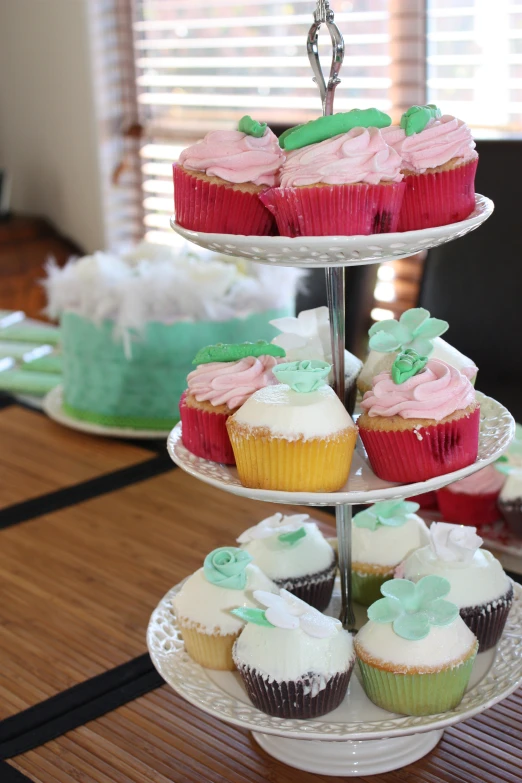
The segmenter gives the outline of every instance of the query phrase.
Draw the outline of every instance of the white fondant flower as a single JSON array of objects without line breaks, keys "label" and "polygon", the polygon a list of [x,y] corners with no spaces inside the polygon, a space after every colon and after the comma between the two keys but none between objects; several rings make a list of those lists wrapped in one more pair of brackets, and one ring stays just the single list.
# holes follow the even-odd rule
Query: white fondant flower
[{"label": "white fondant flower", "polygon": [[309,520],[309,515],[305,514],[287,515],[283,515],[279,512],[263,520],[256,525],[246,530],[236,539],[238,543],[245,544],[255,540],[264,539],[276,535],[294,532],[302,528],[304,523]]},{"label": "white fondant flower", "polygon": [[449,562],[454,561],[466,563],[471,562],[476,551],[483,543],[482,538],[476,534],[476,528],[441,522],[442,523],[433,522],[430,528],[430,546],[437,557],[441,560]]},{"label": "white fondant flower", "polygon": [[296,317],[286,317],[273,320],[269,322],[283,333],[273,339],[272,343],[281,347],[286,351],[286,361],[301,361],[306,359],[326,361],[330,364],[332,360],[328,308],[323,306],[314,309],[303,311]]},{"label": "white fondant flower", "polygon": [[291,630],[299,628],[309,636],[315,638],[327,638],[333,636],[341,627],[340,621],[323,614],[284,589],[280,589],[279,595],[259,590],[254,591],[253,595],[258,602],[267,607],[265,614],[266,619],[274,626],[283,629]]}]

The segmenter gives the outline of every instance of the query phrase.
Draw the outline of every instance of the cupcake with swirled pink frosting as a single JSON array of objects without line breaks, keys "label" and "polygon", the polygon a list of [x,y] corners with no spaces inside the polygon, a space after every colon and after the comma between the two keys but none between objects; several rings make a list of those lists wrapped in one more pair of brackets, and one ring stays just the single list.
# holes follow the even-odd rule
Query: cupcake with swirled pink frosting
[{"label": "cupcake with swirled pink frosting", "polygon": [[392,482],[409,483],[419,482],[455,471],[474,463],[478,453],[479,419],[480,411],[473,386],[464,374],[442,361],[433,359],[429,361],[411,349],[398,355],[390,372],[382,372],[374,378],[371,390],[366,392],[361,402],[363,413],[358,420],[359,431],[372,468],[378,477]]},{"label": "cupcake with swirled pink frosting", "polygon": [[321,118],[289,130],[279,139],[287,156],[280,173],[281,185],[260,195],[261,200],[275,216],[279,232],[282,236],[341,235],[366,235],[397,230],[399,214],[405,187],[403,181],[400,155],[386,142],[380,129],[390,125],[392,118],[376,109],[356,110]]},{"label": "cupcake with swirled pink frosting", "polygon": [[458,222],[467,218],[475,208],[475,197],[474,182],[478,158],[471,132],[466,123],[450,115],[442,115],[436,106],[430,104],[425,106],[412,106],[403,115],[399,126],[391,126],[384,129],[382,133],[385,140],[401,157],[406,189],[400,215],[398,231],[421,229]]},{"label": "cupcake with swirled pink frosting", "polygon": [[199,351],[194,361],[198,367],[187,376],[187,389],[180,399],[180,414],[182,426],[182,441],[186,448],[198,457],[226,464],[236,464],[226,426],[227,418],[237,411],[255,391],[278,382],[271,370],[285,354],[283,349],[260,340],[260,343],[221,344],[204,348]]},{"label": "cupcake with swirled pink frosting", "polygon": [[271,233],[273,226],[273,218],[258,197],[265,189],[279,185],[279,171],[285,157],[276,137],[266,124],[257,122],[246,116],[239,121],[237,130],[211,131],[202,140],[183,151],[173,169],[174,183],[174,202],[177,223],[185,228],[208,233],[223,233],[253,235],[265,235]]}]

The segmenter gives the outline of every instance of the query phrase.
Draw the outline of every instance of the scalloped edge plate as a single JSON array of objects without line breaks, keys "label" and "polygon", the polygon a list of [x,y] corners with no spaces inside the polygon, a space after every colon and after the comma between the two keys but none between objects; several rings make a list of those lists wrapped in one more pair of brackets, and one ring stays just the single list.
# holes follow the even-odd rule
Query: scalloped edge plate
[{"label": "scalloped edge plate", "polygon": [[290,238],[277,236],[253,236],[196,232],[177,225],[174,215],[170,220],[171,228],[187,240],[201,247],[226,255],[243,257],[260,263],[312,268],[317,267],[354,266],[375,263],[408,256],[437,246],[461,237],[480,226],[493,213],[494,205],[490,198],[477,194],[475,198],[476,208],[466,220],[451,224],[420,230],[363,236],[339,236]]},{"label": "scalloped edge plate", "polygon": [[247,488],[240,483],[236,468],[205,460],[190,453],[183,445],[181,439],[181,423],[177,424],[168,437],[167,444],[168,451],[173,461],[186,472],[204,482],[236,495],[268,502],[319,506],[324,505],[349,505],[369,503],[387,499],[412,496],[435,490],[482,469],[499,457],[505,450],[514,436],[515,420],[503,405],[477,391],[477,398],[481,404],[481,420],[478,459],[474,464],[453,472],[426,481],[403,485],[386,482],[375,476],[369,464],[363,445],[359,439],[354,454],[349,478],[345,489],[331,493],[288,492]]},{"label": "scalloped edge plate", "polygon": [[[185,650],[171,605],[172,598],[182,586],[183,581],[167,593],[152,614],[147,631],[147,643],[153,664],[165,681],[186,700],[216,718],[252,731],[295,739],[326,740],[369,740],[402,736],[441,729],[467,719],[487,709],[511,694],[522,681],[522,657],[520,650],[522,639],[522,586],[514,583],[515,599],[502,637],[496,649],[477,655],[469,687],[461,703],[455,709],[443,714],[428,716],[407,716],[390,713],[377,707],[366,696],[354,671],[350,683],[348,696],[337,710],[315,720],[289,720],[268,716],[254,707],[249,700],[237,672],[219,672],[203,668],[189,657]],[[333,602],[339,603],[338,589]]]}]

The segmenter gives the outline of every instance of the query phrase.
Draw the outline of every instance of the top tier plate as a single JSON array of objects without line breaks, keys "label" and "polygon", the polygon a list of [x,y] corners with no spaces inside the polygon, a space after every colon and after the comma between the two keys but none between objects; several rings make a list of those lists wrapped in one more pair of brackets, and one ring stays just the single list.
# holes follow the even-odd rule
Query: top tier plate
[{"label": "top tier plate", "polygon": [[266,237],[195,232],[179,226],[173,216],[170,221],[173,229],[187,240],[206,249],[267,264],[312,268],[354,266],[381,262],[411,255],[440,245],[461,237],[480,226],[493,213],[494,203],[488,198],[476,193],[476,208],[466,220],[448,225],[421,230],[364,236],[336,236],[291,238],[264,236]]}]

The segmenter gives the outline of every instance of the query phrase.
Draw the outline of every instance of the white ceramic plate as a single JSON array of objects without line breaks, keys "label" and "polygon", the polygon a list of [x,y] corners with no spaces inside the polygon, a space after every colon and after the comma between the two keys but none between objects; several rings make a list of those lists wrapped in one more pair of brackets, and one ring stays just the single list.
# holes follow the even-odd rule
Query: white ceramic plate
[{"label": "white ceramic plate", "polygon": [[494,203],[488,198],[476,193],[476,208],[466,220],[448,225],[421,230],[364,236],[339,236],[291,238],[283,237],[265,237],[196,232],[178,226],[173,215],[170,222],[173,229],[184,238],[197,245],[227,255],[243,257],[261,263],[300,267],[351,266],[369,264],[406,256],[441,245],[462,236],[479,227],[493,213]]},{"label": "white ceramic plate", "polygon": [[394,484],[377,478],[371,469],[363,446],[359,438],[353,458],[349,479],[344,488],[338,492],[324,493],[290,492],[246,488],[240,482],[236,468],[202,459],[190,453],[183,445],[181,439],[181,424],[176,425],[168,437],[167,445],[169,453],[174,462],[188,473],[205,482],[234,494],[268,502],[312,505],[316,506],[369,503],[387,499],[412,496],[437,489],[481,469],[499,457],[507,447],[514,435],[515,421],[505,407],[477,391],[477,397],[481,405],[481,420],[478,459],[473,465],[426,481],[407,485]]},{"label": "white ceramic plate", "polygon": [[129,428],[111,427],[87,422],[76,419],[68,415],[64,410],[62,405],[63,397],[63,387],[59,385],[49,392],[44,399],[42,407],[44,411],[50,418],[67,427],[90,434],[108,437],[116,437],[126,439],[142,439],[146,440],[166,438],[169,434],[169,430],[138,430]]},{"label": "white ceramic plate", "polygon": [[[439,730],[464,720],[487,709],[513,692],[522,681],[522,657],[519,652],[522,639],[522,586],[514,584],[515,598],[502,638],[496,650],[491,650],[477,656],[467,693],[459,706],[444,714],[416,717],[393,714],[377,707],[366,696],[355,672],[352,676],[348,696],[337,709],[323,717],[311,720],[283,719],[269,716],[255,708],[249,700],[238,673],[220,672],[203,668],[186,654],[175,616],[171,609],[172,598],[181,588],[181,583],[169,591],[152,614],[147,633],[147,644],[154,666],[169,685],[188,701],[216,718],[252,731],[294,739],[325,740],[365,740],[380,739]],[[338,614],[339,596],[336,590],[331,607],[333,616]]]}]

